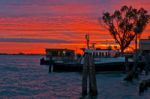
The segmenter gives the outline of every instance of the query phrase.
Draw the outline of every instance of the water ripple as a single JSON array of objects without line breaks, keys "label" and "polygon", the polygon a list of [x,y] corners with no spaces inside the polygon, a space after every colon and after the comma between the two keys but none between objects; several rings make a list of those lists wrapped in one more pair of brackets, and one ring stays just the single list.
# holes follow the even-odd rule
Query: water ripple
[{"label": "water ripple", "polygon": [[[42,56],[18,56],[6,55],[2,56],[1,54],[0,59],[0,99],[77,99],[81,98],[81,81],[82,79],[81,74],[77,73],[48,73],[48,67],[46,66],[41,66],[39,65],[39,61]],[[119,72],[105,72],[101,73],[96,74],[98,90],[99,94],[97,98],[98,99],[150,99],[150,90],[146,91],[143,96],[139,96],[138,93],[138,86],[140,81],[133,81],[132,83],[124,82],[123,80],[124,74],[123,74]],[[91,99],[88,95],[85,99]],[[143,77],[140,78],[144,79]]]}]

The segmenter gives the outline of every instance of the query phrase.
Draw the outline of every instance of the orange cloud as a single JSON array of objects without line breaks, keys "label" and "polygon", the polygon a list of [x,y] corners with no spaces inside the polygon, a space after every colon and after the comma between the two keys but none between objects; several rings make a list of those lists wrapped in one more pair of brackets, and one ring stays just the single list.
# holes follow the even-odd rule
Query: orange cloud
[{"label": "orange cloud", "polygon": [[[72,0],[66,2],[62,0],[59,5],[57,0],[51,0],[54,2],[50,3],[49,4],[49,0],[47,0],[46,3],[42,3],[42,5],[40,5],[41,0],[36,4],[20,5],[22,6],[16,5],[12,5],[6,6],[6,11],[2,12],[0,9],[0,46],[2,46],[0,49],[0,54],[1,52],[16,53],[20,52],[31,53],[44,53],[44,49],[47,48],[68,48],[73,49],[79,51],[79,49],[86,46],[85,43],[85,39],[84,37],[85,33],[89,33],[91,40],[90,38],[91,43],[96,43],[97,45],[95,46],[104,48],[105,47],[109,44],[111,44],[115,45],[113,38],[111,36],[108,31],[101,26],[98,20],[98,18],[102,16],[103,11],[113,12],[115,9],[119,9],[123,5],[131,5],[137,8],[143,7],[149,11],[150,11],[150,1],[148,0],[118,0],[120,1],[112,0],[106,1],[102,0],[86,0],[78,1]],[[141,38],[147,38],[147,36],[150,36],[150,25],[149,23],[146,29],[143,33]],[[8,14],[7,11],[13,8],[13,13]],[[58,42],[60,39],[61,43]],[[63,42],[63,41],[67,41],[68,42]],[[134,42],[131,44],[134,45]],[[55,42],[51,42],[54,41],[55,39]]]}]

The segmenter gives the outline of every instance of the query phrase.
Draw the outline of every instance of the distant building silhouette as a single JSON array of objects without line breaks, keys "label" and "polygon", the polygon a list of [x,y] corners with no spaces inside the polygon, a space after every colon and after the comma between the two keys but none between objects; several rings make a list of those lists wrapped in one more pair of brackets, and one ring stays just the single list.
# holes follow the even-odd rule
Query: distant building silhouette
[{"label": "distant building silhouette", "polygon": [[150,53],[150,35],[148,39],[141,39],[139,43],[139,49],[141,52],[145,52]]}]

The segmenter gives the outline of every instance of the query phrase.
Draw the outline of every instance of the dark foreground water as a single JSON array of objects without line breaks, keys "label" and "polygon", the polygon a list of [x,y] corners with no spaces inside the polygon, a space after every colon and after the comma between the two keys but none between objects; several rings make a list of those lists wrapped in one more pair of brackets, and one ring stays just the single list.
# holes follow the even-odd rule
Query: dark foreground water
[{"label": "dark foreground water", "polygon": [[[48,66],[40,66],[39,63],[41,56],[20,56],[4,55],[0,55],[0,99],[77,99],[81,98],[81,81],[82,77],[80,73],[48,73]],[[147,91],[141,96],[138,95],[138,86],[141,79],[140,80],[136,80],[131,83],[127,82],[125,82],[122,80],[125,75],[123,73],[117,72],[103,72],[96,74],[97,81],[98,87],[98,92],[99,94],[96,99],[150,99],[150,90]],[[144,79],[145,79],[142,74],[140,78]],[[85,99],[91,99],[89,98],[85,97],[87,98]]]}]

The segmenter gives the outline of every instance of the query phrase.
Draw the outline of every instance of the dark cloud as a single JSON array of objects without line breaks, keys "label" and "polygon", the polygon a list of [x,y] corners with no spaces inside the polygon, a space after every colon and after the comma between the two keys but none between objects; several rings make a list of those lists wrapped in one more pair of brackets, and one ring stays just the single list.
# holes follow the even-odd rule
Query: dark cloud
[{"label": "dark cloud", "polygon": [[29,38],[0,38],[0,42],[16,42],[20,43],[18,42],[23,43],[23,42],[26,43],[74,43],[71,41],[65,40],[59,39],[61,38],[57,39],[43,39]]},{"label": "dark cloud", "polygon": [[[106,8],[110,7],[111,1],[99,0],[58,0],[60,1],[56,0],[0,0],[0,16],[4,16],[3,17],[7,16],[11,17],[24,16],[45,16],[68,15],[82,15],[80,14],[88,15],[92,16],[94,14],[99,13],[100,9]],[[107,6],[108,5],[110,6]],[[70,10],[71,9],[73,10]]]}]

